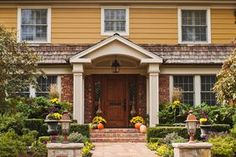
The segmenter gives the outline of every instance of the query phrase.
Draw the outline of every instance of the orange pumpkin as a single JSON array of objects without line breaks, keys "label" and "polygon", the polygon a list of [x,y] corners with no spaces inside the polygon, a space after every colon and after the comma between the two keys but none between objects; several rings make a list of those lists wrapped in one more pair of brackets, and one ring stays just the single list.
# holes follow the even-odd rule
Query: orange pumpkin
[{"label": "orange pumpkin", "polygon": [[136,129],[140,129],[140,126],[143,124],[141,123],[136,123],[135,126]]},{"label": "orange pumpkin", "polygon": [[99,128],[97,129],[103,129],[104,127],[105,126],[101,123],[99,123],[97,127]]},{"label": "orange pumpkin", "polygon": [[140,128],[140,132],[142,133],[146,133],[147,128],[146,127],[145,125],[141,125]]}]

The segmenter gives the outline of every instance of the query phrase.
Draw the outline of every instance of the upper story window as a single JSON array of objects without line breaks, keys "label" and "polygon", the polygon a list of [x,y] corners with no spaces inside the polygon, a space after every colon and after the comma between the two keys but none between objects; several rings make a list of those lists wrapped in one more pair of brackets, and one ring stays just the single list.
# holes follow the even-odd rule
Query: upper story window
[{"label": "upper story window", "polygon": [[101,20],[102,25],[101,29],[102,35],[113,35],[114,33],[118,33],[121,35],[128,35],[129,33],[129,26],[128,28],[129,22],[129,10],[126,8],[113,8],[115,7],[110,8],[106,7],[108,8],[102,8],[102,22]]},{"label": "upper story window", "polygon": [[19,41],[26,41],[30,43],[45,43],[50,42],[50,33],[51,25],[50,21],[51,15],[51,10],[47,8],[20,8],[18,11],[18,35]]},{"label": "upper story window", "polygon": [[199,10],[193,9],[195,10],[189,9],[180,9],[179,12],[179,43],[210,43],[210,18],[209,9]]}]

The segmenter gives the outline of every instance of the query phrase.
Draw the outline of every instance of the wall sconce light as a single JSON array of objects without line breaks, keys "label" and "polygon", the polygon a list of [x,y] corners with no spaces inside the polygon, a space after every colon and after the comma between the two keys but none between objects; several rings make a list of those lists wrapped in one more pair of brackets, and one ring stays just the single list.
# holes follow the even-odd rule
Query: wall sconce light
[{"label": "wall sconce light", "polygon": [[120,69],[120,65],[118,61],[116,60],[118,59],[116,59],[112,61],[112,65],[111,66],[113,74],[114,73],[119,73]]}]

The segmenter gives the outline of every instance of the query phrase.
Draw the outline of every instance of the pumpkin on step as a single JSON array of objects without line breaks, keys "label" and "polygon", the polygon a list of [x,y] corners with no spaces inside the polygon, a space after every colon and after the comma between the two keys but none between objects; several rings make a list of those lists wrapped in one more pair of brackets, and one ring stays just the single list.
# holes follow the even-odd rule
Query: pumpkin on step
[{"label": "pumpkin on step", "polygon": [[135,126],[136,129],[140,129],[140,126],[143,124],[141,123],[136,123]]},{"label": "pumpkin on step", "polygon": [[140,132],[142,133],[146,133],[147,129],[148,128],[144,125],[141,125],[140,128]]},{"label": "pumpkin on step", "polygon": [[97,127],[99,128],[97,129],[103,129],[104,127],[105,126],[101,123],[99,123]]}]

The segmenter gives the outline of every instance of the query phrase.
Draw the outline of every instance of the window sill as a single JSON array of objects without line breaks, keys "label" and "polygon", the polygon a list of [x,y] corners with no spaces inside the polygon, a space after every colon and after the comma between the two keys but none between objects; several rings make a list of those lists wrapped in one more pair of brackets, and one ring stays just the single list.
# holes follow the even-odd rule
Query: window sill
[{"label": "window sill", "polygon": [[115,34],[119,34],[121,36],[129,36],[129,33],[127,32],[102,32],[101,35],[104,36],[111,36]]}]

